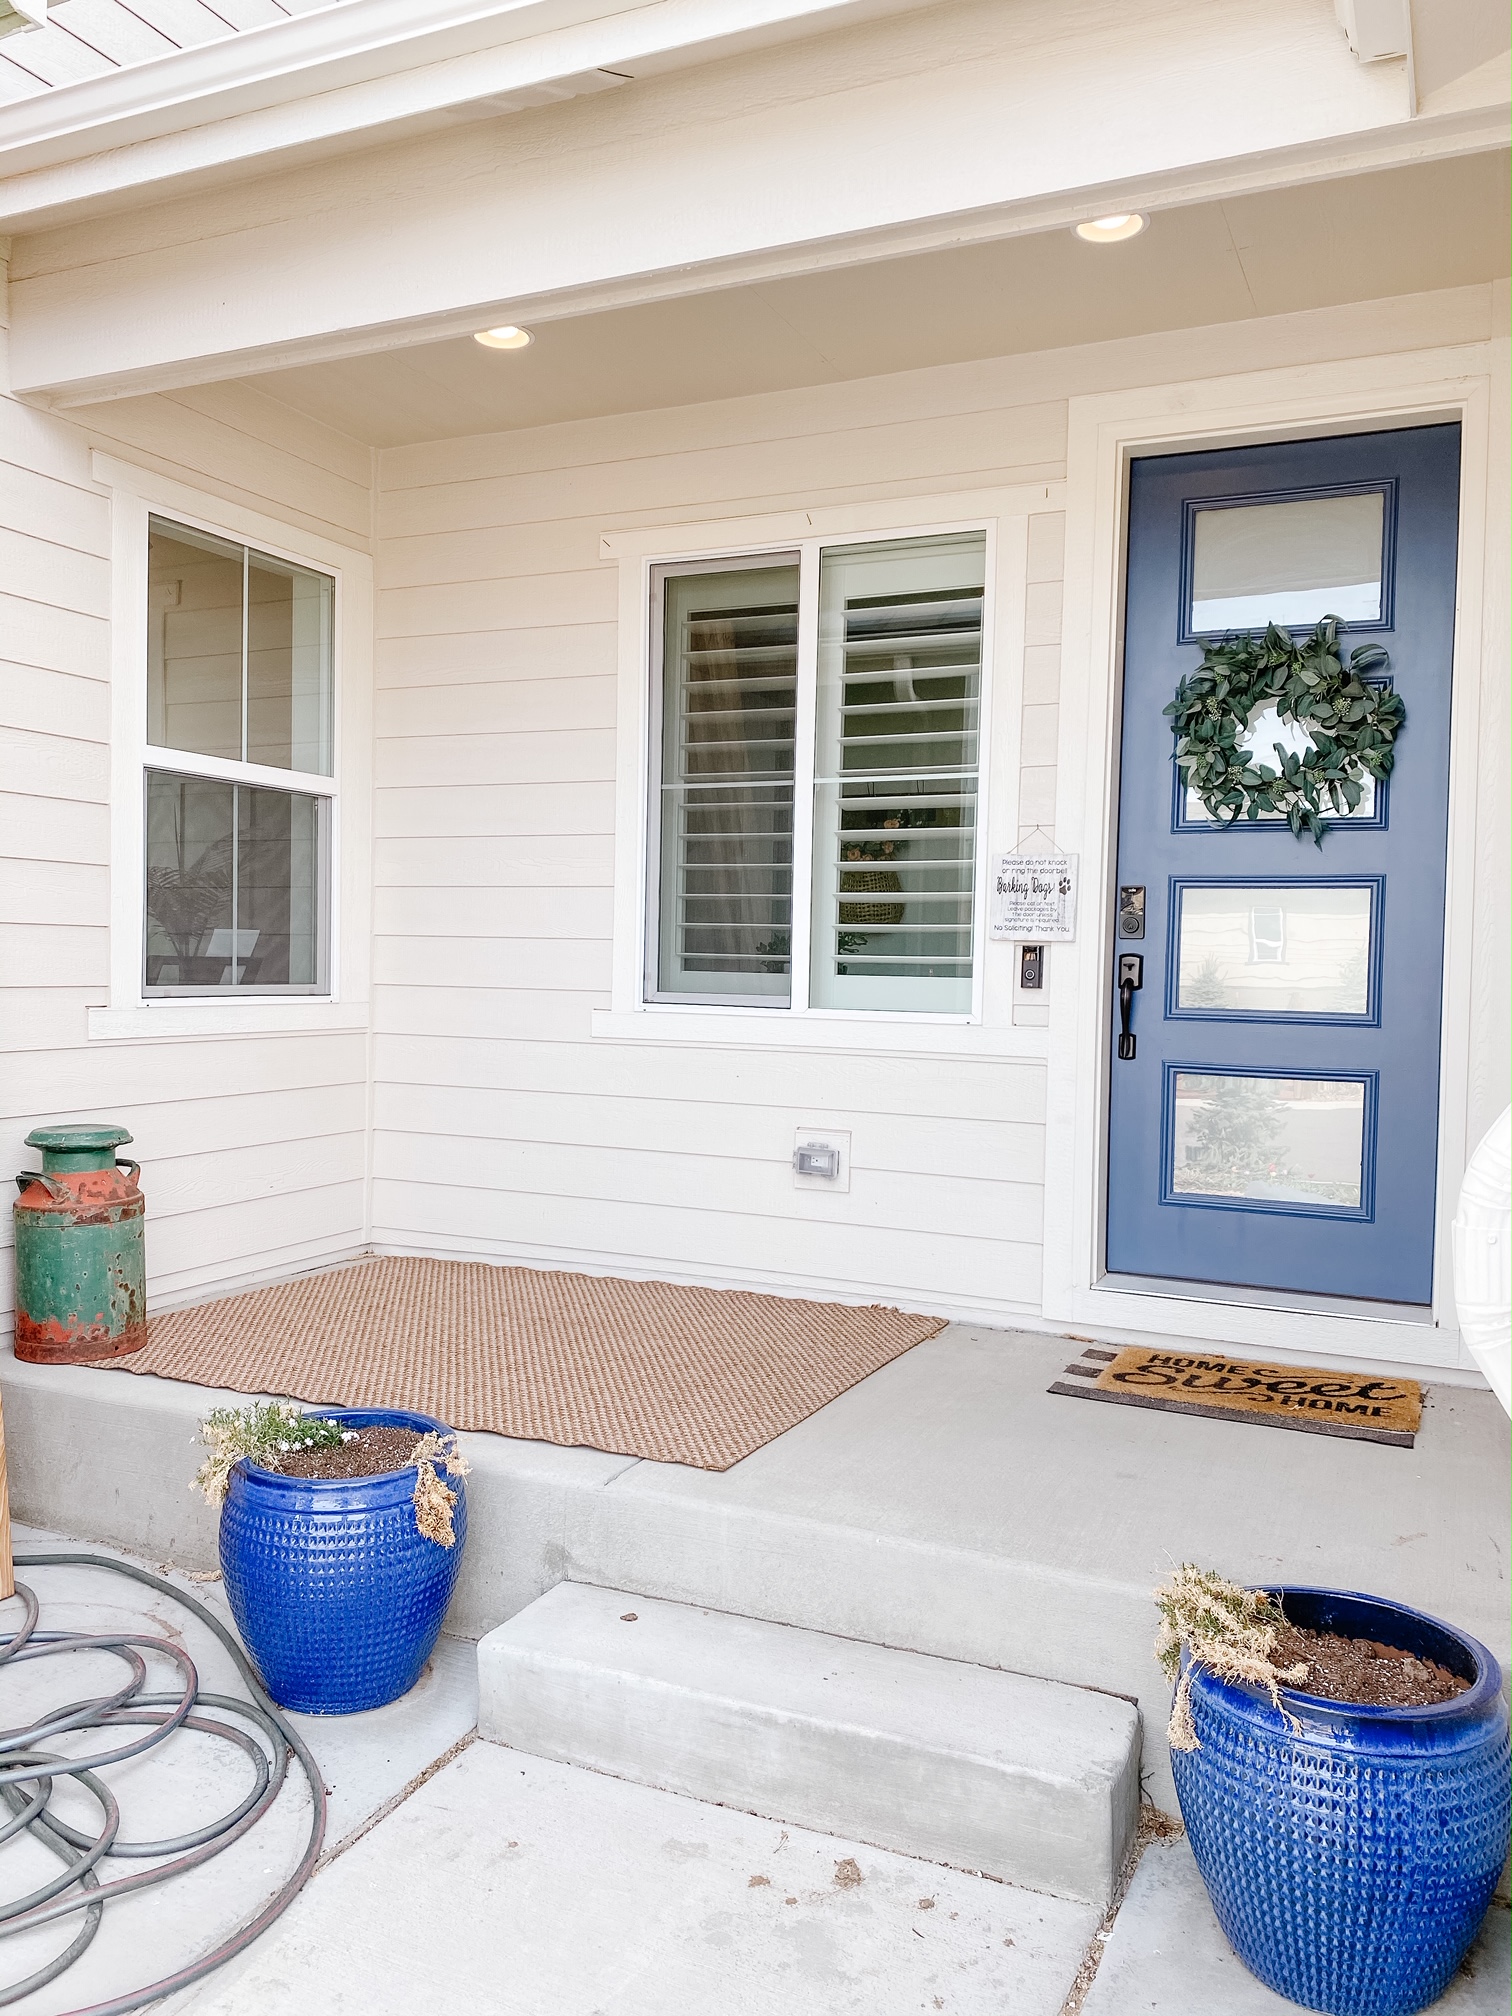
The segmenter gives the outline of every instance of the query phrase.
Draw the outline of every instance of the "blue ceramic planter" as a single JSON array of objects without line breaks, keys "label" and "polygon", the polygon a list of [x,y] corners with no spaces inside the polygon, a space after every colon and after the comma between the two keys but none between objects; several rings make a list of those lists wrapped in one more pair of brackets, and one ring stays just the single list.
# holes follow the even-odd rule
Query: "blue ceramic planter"
[{"label": "blue ceramic planter", "polygon": [[[467,1526],[465,1480],[453,1477],[455,1543],[449,1550],[418,1532],[413,1501],[415,1469],[360,1479],[331,1481],[284,1476],[243,1460],[233,1468],[220,1523],[220,1561],[237,1627],[275,1702],[288,1709],[315,1714],[346,1714],[378,1707],[410,1691],[434,1647],[462,1560]],[[439,1422],[407,1411],[311,1409],[347,1427],[392,1426],[446,1433]]]},{"label": "blue ceramic planter", "polygon": [[1171,1756],[1183,1818],[1218,1920],[1238,1955],[1262,1982],[1301,2005],[1337,2016],[1410,2016],[1442,1995],[1473,1940],[1507,1856],[1511,1802],[1507,1713],[1497,1663],[1485,1647],[1430,1616],[1361,1594],[1288,1587],[1277,1592],[1293,1624],[1387,1643],[1444,1665],[1473,1683],[1452,1702],[1412,1710],[1357,1707],[1283,1689],[1283,1697],[1304,1728],[1290,1732],[1263,1691],[1196,1673],[1191,1702],[1201,1749]]}]

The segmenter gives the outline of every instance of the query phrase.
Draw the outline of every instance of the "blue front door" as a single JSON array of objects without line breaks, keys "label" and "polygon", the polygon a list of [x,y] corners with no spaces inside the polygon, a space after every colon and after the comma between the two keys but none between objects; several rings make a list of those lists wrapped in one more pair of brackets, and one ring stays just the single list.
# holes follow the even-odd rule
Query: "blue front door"
[{"label": "blue front door", "polygon": [[[1137,460],[1131,468],[1114,972],[1115,1029],[1120,960],[1141,960],[1128,1001],[1133,1057],[1112,1055],[1107,1250],[1109,1273],[1424,1305],[1431,1302],[1459,450],[1458,426],[1435,426]],[[1166,707],[1210,640],[1280,625],[1300,639],[1327,614],[1343,618],[1342,648],[1381,643],[1390,663],[1377,673],[1406,703],[1391,774],[1347,816],[1329,818],[1321,847],[1272,818],[1219,827],[1177,771]],[[1258,761],[1306,748],[1305,732],[1257,709],[1248,734]]]}]

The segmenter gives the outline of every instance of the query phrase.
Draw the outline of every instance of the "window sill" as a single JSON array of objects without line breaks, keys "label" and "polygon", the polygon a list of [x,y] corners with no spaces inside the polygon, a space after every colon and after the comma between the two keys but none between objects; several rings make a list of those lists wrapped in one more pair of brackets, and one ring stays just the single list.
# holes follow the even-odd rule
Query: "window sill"
[{"label": "window sill", "polygon": [[299,1034],[366,1032],[370,1022],[367,1002],[339,1002],[301,997],[239,1001],[202,1001],[162,1000],[120,1008],[92,1007],[87,1012],[87,1033],[90,1041],[153,1041],[167,1038],[190,1039]]},{"label": "window sill", "polygon": [[876,1015],[793,1015],[788,1011],[739,1008],[666,1009],[649,1008],[627,1012],[593,1011],[591,1031],[596,1040],[725,1048],[749,1048],[855,1054],[897,1054],[958,1058],[1039,1060],[1048,1056],[1048,1029],[995,1026]]}]

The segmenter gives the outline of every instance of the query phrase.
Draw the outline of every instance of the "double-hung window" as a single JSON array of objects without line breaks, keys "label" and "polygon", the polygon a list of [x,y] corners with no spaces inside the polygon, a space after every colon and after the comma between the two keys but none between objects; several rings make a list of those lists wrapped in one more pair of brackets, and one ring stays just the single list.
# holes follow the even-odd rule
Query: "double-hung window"
[{"label": "double-hung window", "polygon": [[814,1010],[968,1015],[972,1007],[986,534],[971,532],[837,544],[653,570],[656,681],[647,996],[653,1001]]},{"label": "double-hung window", "polygon": [[144,779],[145,859],[143,989],[145,996],[322,994],[329,989],[330,877],[334,783],[333,744],[334,580],[320,571],[155,515],[148,526],[147,709]]}]

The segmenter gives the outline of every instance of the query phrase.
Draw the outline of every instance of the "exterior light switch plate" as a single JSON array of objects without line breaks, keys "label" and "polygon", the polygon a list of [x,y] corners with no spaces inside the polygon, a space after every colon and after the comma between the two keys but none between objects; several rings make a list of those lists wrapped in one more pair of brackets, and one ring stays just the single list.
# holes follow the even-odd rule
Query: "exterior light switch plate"
[{"label": "exterior light switch plate", "polygon": [[[793,1152],[793,1184],[796,1189],[819,1191],[832,1194],[848,1192],[850,1187],[851,1136],[849,1131],[840,1131],[819,1126],[800,1127],[795,1130]],[[819,1173],[830,1158],[836,1174]]]}]

